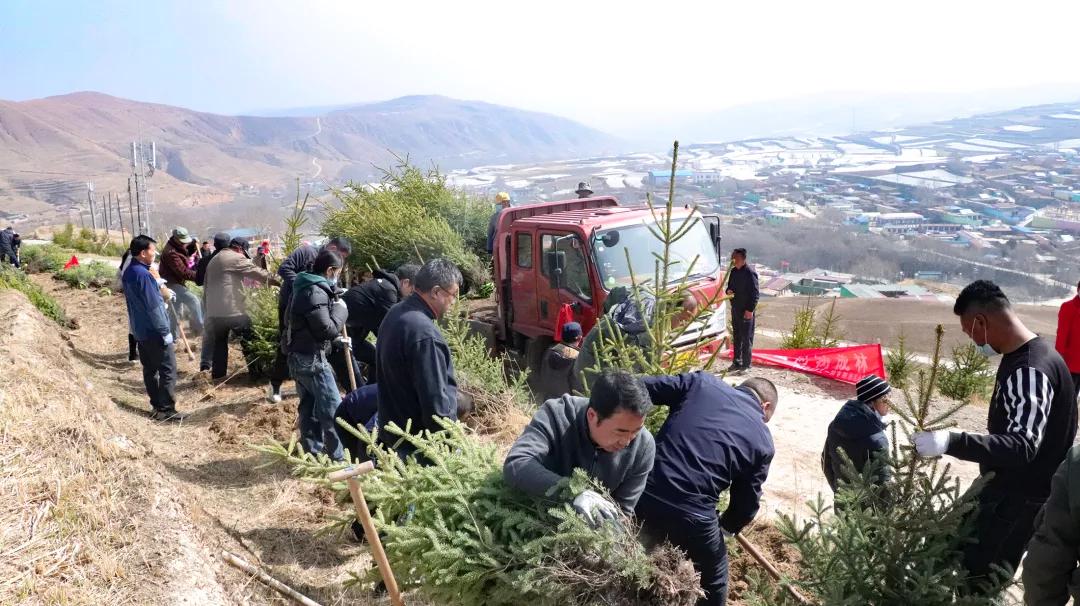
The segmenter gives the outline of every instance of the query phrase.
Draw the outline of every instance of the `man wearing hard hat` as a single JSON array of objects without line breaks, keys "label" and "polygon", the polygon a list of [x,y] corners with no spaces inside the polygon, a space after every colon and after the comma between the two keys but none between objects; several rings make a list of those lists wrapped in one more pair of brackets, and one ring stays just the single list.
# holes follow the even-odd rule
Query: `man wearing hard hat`
[{"label": "man wearing hard hat", "polygon": [[489,223],[487,239],[487,251],[490,255],[494,253],[494,239],[498,220],[502,212],[510,206],[510,197],[508,193],[504,192],[499,192],[495,197],[495,209]]}]

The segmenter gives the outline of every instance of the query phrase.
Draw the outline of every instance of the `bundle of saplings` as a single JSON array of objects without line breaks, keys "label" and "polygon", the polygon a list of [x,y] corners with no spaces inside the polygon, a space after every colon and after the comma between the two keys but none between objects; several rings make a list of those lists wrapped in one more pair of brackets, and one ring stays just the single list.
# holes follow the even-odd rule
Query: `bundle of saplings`
[{"label": "bundle of saplings", "polygon": [[[502,462],[494,445],[476,440],[460,423],[443,421],[444,431],[416,438],[391,425],[385,430],[412,444],[431,464],[422,466],[412,458],[403,463],[394,453],[374,445],[370,448],[377,470],[363,477],[364,494],[377,509],[376,521],[398,583],[437,604],[474,605],[692,605],[699,598],[699,577],[681,553],[668,545],[647,553],[637,540],[630,519],[593,529],[573,511],[565,497],[587,487],[601,491],[580,471],[546,501],[533,500],[503,483]],[[297,474],[326,483],[325,476],[342,465],[296,453],[295,445],[266,447],[261,450],[289,460]],[[330,484],[344,503],[348,498],[345,483]],[[373,435],[347,428],[371,445]],[[362,581],[377,580],[374,569]]]}]

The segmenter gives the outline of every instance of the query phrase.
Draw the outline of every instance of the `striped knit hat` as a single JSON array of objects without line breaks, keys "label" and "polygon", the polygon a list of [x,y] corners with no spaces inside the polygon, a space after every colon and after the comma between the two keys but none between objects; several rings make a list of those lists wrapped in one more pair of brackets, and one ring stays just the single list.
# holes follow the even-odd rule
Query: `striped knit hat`
[{"label": "striped knit hat", "polygon": [[869,403],[889,393],[892,388],[885,380],[874,375],[869,375],[858,381],[856,385],[856,390],[857,400],[864,403]]}]

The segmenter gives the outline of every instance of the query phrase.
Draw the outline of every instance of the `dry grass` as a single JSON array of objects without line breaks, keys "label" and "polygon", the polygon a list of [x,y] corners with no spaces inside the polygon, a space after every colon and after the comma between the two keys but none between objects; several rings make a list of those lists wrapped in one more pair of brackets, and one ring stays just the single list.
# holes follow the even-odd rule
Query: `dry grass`
[{"label": "dry grass", "polygon": [[138,445],[115,433],[100,411],[110,405],[99,396],[86,395],[87,385],[71,383],[78,375],[54,324],[37,313],[20,293],[2,289],[0,299],[0,453],[0,603],[53,604],[153,603],[161,594],[159,588],[145,582],[146,572],[160,565],[155,556],[132,548],[149,532],[137,514],[150,506],[131,459],[140,455]]}]

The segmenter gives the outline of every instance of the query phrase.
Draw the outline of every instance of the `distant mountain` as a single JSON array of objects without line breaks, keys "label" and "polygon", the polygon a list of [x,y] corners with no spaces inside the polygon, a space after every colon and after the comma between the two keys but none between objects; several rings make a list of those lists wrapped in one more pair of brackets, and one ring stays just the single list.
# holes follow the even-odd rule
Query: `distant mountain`
[{"label": "distant mountain", "polygon": [[619,133],[637,142],[648,143],[650,147],[668,144],[675,135],[687,143],[730,141],[774,136],[841,135],[894,128],[1070,99],[1080,99],[1080,84],[1059,84],[959,93],[885,93],[835,92],[735,106],[709,112],[691,112],[652,121],[640,121],[642,126],[633,132]]},{"label": "distant mountain", "polygon": [[153,182],[166,198],[208,201],[228,199],[239,188],[283,187],[297,177],[331,182],[341,178],[368,179],[375,173],[373,165],[385,165],[396,153],[424,165],[433,162],[444,168],[577,157],[620,151],[621,141],[565,118],[474,101],[462,101],[439,96],[410,96],[383,102],[346,106],[314,116],[224,116],[165,105],[128,100],[94,92],[81,92],[23,102],[0,101],[0,211],[13,215],[80,203],[86,198],[85,182],[93,179],[98,191],[126,191],[131,140],[156,141],[159,170]]}]

